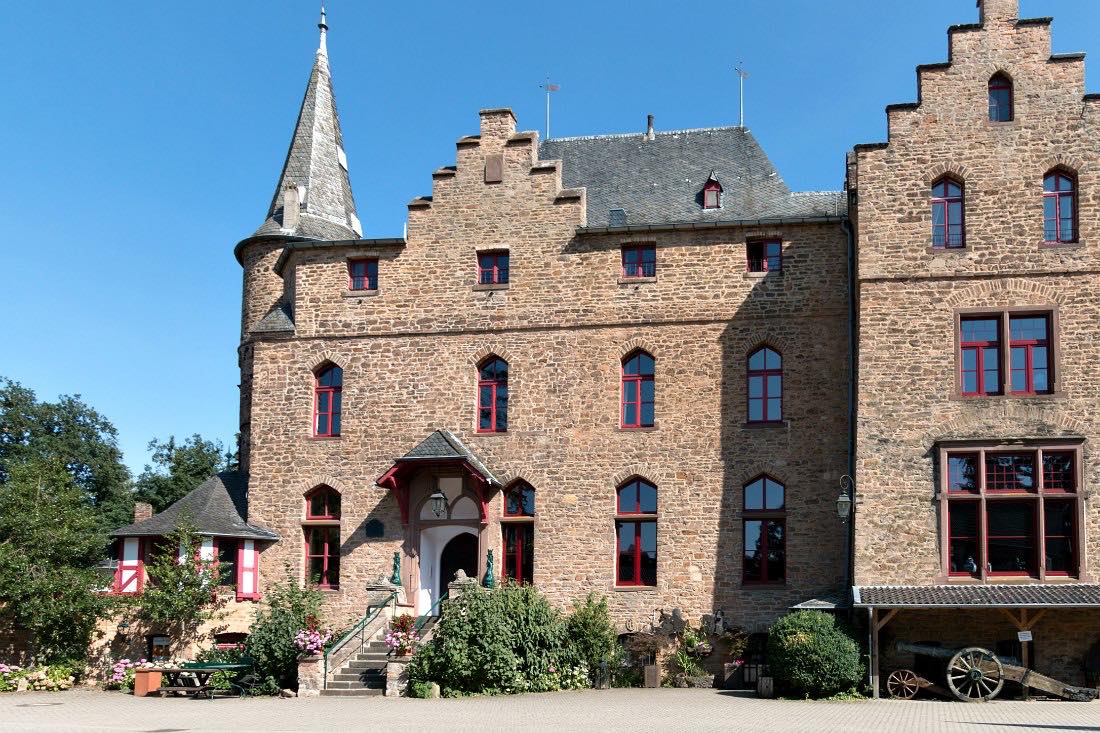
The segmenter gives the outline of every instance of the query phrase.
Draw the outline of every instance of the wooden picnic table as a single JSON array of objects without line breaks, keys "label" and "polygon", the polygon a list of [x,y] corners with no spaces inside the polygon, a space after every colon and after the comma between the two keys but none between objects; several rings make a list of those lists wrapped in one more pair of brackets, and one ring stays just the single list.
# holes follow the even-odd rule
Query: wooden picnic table
[{"label": "wooden picnic table", "polygon": [[155,668],[148,671],[160,672],[164,681],[155,692],[163,693],[174,692],[180,692],[188,694],[197,699],[205,694],[212,701],[215,688],[210,683],[211,676],[220,671],[233,672],[247,670],[250,665],[240,664],[198,663],[190,663],[180,668]]}]

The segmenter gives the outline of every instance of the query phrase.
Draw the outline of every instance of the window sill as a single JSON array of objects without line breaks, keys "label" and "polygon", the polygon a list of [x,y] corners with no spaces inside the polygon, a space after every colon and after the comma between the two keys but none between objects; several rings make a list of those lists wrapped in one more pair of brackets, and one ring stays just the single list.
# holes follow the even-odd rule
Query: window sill
[{"label": "window sill", "polygon": [[741,586],[742,590],[769,590],[782,589],[787,587],[786,581],[771,581],[767,582],[749,581],[742,581]]},{"label": "window sill", "polygon": [[509,435],[509,431],[475,431],[471,434],[473,438],[474,437],[505,437]]},{"label": "window sill", "polygon": [[315,586],[308,586],[309,589],[317,591],[324,594],[338,594],[343,590],[339,588]]},{"label": "window sill", "polygon": [[775,270],[773,271],[747,271],[743,273],[743,279],[754,280],[762,280],[767,278],[770,276],[778,277],[782,275],[782,270]]},{"label": "window sill", "polygon": [[304,527],[327,526],[333,526],[337,527],[341,526],[341,519],[306,519],[301,521],[301,525]]},{"label": "window sill", "polygon": [[342,294],[343,298],[357,298],[377,296],[381,292],[377,289],[348,290],[344,290]]},{"label": "window sill", "polygon": [[341,439],[341,435],[324,436],[320,436],[312,435],[314,436],[309,436],[308,440],[315,441],[336,441]]},{"label": "window sill", "polygon": [[939,254],[962,255],[968,253],[968,248],[964,245],[962,246],[954,246],[950,247],[940,246],[928,246],[926,249],[927,253],[932,254]]},{"label": "window sill", "polygon": [[639,433],[652,432],[658,430],[658,425],[656,424],[649,426],[639,426],[635,427],[625,426],[617,426],[615,431],[625,433]]},{"label": "window sill", "polygon": [[508,283],[494,283],[490,284],[476,284],[472,286],[473,291],[477,292],[490,291],[498,291],[509,290],[510,284]]},{"label": "window sill", "polygon": [[1082,249],[1086,246],[1081,240],[1073,242],[1050,242],[1044,241],[1040,243],[1039,248],[1042,250],[1071,250]]},{"label": "window sill", "polygon": [[648,592],[657,593],[657,586],[639,585],[635,586],[619,585],[613,585],[610,589],[614,592]]},{"label": "window sill", "polygon": [[624,277],[620,276],[617,281],[619,285],[625,285],[649,283],[653,283],[657,282],[657,276],[647,277]]},{"label": "window sill", "polygon": [[1065,391],[1060,390],[1048,393],[1026,394],[1005,394],[987,395],[983,394],[973,395],[953,394],[949,399],[960,401],[989,400],[993,401],[1008,400],[1046,400],[1064,398],[1066,395]]},{"label": "window sill", "polygon": [[783,420],[777,421],[745,422],[742,427],[749,430],[770,429],[777,430],[781,429],[786,430],[789,426],[789,421]]}]

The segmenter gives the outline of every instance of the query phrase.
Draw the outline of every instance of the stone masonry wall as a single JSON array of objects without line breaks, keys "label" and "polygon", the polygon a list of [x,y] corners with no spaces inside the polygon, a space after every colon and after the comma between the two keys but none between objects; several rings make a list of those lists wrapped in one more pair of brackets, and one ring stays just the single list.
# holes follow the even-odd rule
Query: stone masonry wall
[{"label": "stone masonry wall", "polygon": [[[661,609],[682,608],[691,618],[722,608],[732,622],[765,626],[790,605],[843,585],[845,528],[834,515],[839,478],[846,470],[847,331],[846,243],[838,224],[714,230],[707,233],[654,232],[644,236],[577,236],[583,221],[583,192],[562,191],[557,166],[536,160],[537,134],[516,132],[510,111],[483,112],[481,137],[459,140],[457,167],[436,171],[431,202],[413,201],[405,248],[310,249],[291,256],[296,336],[251,343],[250,519],[277,532],[284,539],[262,552],[262,584],[280,579],[284,565],[299,579],[303,572],[303,494],[323,482],[343,493],[341,590],[328,593],[330,616],[336,624],[363,615],[366,583],[388,572],[393,551],[415,552],[415,538],[406,537],[395,498],[373,482],[401,456],[437,427],[452,430],[505,482],[522,477],[536,489],[534,583],[563,608],[592,590],[609,595],[614,615],[623,627],[642,628]],[[784,586],[741,587],[741,486],[765,471],[787,484],[788,581]],[[659,486],[658,587],[617,591],[613,585],[615,487],[637,473]],[[762,428],[746,427],[745,358],[763,342],[784,354],[784,425]],[[656,359],[656,427],[628,432],[619,428],[620,362],[633,348],[646,348]],[[508,434],[475,433],[476,363],[492,352],[510,361]],[[311,438],[313,370],[328,360],[344,368],[342,436],[334,439]],[[657,242],[658,274],[652,282],[620,282],[619,246],[636,241]],[[764,277],[745,274],[745,239],[776,235],[784,240],[784,271]],[[476,286],[476,250],[509,248],[512,282],[503,290]],[[371,254],[380,258],[378,295],[347,295],[346,259]],[[492,496],[483,546],[496,548],[499,573],[501,496]],[[484,183],[485,156],[503,154],[503,182]],[[384,537],[367,539],[363,525],[374,518],[384,523]],[[403,570],[407,587],[414,583],[407,556]]]},{"label": "stone masonry wall", "polygon": [[[1049,21],[1018,21],[1015,0],[989,0],[984,8],[985,26],[960,26],[949,32],[950,63],[919,67],[919,104],[888,107],[889,144],[858,146],[848,181],[858,200],[859,371],[856,478],[861,499],[856,526],[856,583],[931,584],[942,574],[933,454],[936,440],[1084,436],[1084,488],[1096,487],[1100,474],[1094,443],[1100,436],[1100,380],[1094,367],[1100,357],[1100,318],[1097,208],[1100,203],[1100,101],[1085,98],[1083,59],[1079,56],[1051,57]],[[1032,397],[957,398],[955,315],[959,310],[1004,306],[1056,311],[1055,394]],[[1080,243],[1052,247],[1043,243],[1043,177],[1058,166],[1078,175]],[[932,251],[929,188],[945,172],[965,184],[966,248]],[[988,120],[987,83],[999,71],[1014,79],[1015,121],[995,124]],[[1094,500],[1085,502],[1086,572],[1095,575],[1100,556],[1100,510]]]}]

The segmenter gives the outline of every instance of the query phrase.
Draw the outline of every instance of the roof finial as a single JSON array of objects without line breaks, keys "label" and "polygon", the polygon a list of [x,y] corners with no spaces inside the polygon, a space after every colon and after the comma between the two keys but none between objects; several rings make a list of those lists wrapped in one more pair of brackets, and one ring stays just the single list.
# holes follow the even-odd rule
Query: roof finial
[{"label": "roof finial", "polygon": [[321,3],[320,21],[317,26],[320,30],[320,39],[318,53],[327,56],[327,44],[326,40],[328,27],[324,3]]}]

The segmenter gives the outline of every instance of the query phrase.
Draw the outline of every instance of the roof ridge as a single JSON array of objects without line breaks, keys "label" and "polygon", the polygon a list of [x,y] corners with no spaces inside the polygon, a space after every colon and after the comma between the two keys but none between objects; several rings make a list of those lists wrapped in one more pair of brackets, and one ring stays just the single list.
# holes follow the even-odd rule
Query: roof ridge
[{"label": "roof ridge", "polygon": [[[567,142],[587,140],[631,138],[632,137],[645,138],[646,132],[633,132],[629,133],[614,133],[580,136],[548,138],[541,143],[558,142]],[[732,130],[742,130],[748,134],[752,134],[749,128],[736,125],[704,127],[659,131],[654,132],[655,137],[689,133],[725,131]]]}]

